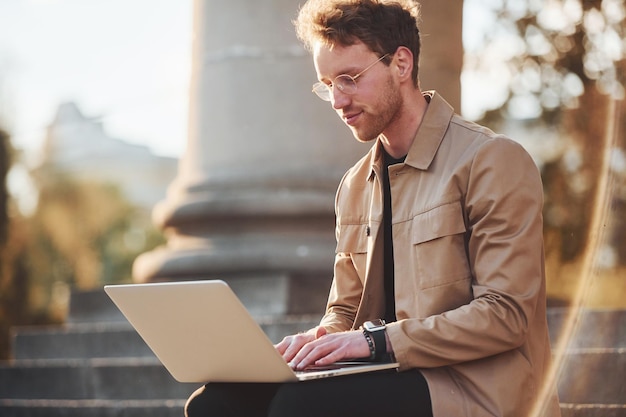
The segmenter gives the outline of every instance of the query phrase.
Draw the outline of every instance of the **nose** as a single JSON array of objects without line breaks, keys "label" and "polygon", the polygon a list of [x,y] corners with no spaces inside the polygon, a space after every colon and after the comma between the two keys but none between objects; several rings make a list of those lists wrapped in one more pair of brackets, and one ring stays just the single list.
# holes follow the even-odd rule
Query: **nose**
[{"label": "nose", "polygon": [[338,110],[347,106],[350,101],[350,96],[347,94],[341,91],[341,89],[336,87],[332,87],[330,96],[332,105],[335,110]]}]

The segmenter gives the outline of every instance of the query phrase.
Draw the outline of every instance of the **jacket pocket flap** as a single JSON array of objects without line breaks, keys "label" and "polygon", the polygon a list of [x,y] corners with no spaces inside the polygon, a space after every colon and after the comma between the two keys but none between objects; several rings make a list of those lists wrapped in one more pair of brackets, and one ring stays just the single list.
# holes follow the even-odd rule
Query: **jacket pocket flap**
[{"label": "jacket pocket flap", "polygon": [[339,235],[336,249],[337,253],[363,253],[367,252],[367,239],[368,241],[367,230],[368,226],[365,224],[345,224],[339,226]]},{"label": "jacket pocket flap", "polygon": [[412,243],[417,244],[436,239],[441,237],[464,233],[466,229],[463,218],[461,205],[459,201],[445,204],[434,208],[426,212],[419,214],[412,219]]}]

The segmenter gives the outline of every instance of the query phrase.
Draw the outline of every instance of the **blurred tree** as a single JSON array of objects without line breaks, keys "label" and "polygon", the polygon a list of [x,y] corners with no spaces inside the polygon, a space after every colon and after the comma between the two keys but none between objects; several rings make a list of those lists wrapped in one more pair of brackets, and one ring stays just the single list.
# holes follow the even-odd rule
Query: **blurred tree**
[{"label": "blurred tree", "polygon": [[[39,186],[39,201],[35,212],[30,220],[32,244],[29,254],[31,273],[48,296],[54,294],[53,287],[61,285],[81,289],[92,289],[108,283],[131,282],[131,265],[137,255],[163,242],[162,236],[151,226],[149,215],[128,202],[117,186],[80,180],[59,172],[48,166],[44,172],[39,172],[35,177]],[[54,300],[48,299],[43,302],[48,304]]]},{"label": "blurred tree", "polygon": [[11,216],[7,234],[7,242],[0,254],[1,265],[0,274],[0,358],[6,358],[9,353],[9,329],[16,325],[59,323],[65,319],[70,288],[93,289],[108,283],[130,282],[132,263],[137,255],[164,242],[163,236],[150,224],[150,216],[143,210],[137,209],[126,200],[116,186],[83,181],[70,177],[48,166],[33,173],[39,190],[37,207],[32,215],[25,217],[13,210],[16,214]]},{"label": "blurred tree", "polygon": [[24,251],[25,239],[23,224],[13,216],[9,216],[12,207],[7,188],[7,177],[12,164],[13,150],[10,141],[10,136],[0,128],[0,358],[7,358],[9,353],[9,333],[12,326],[22,324],[39,322],[39,318],[33,315],[28,305],[28,277],[26,273]]},{"label": "blurred tree", "polygon": [[7,133],[0,129],[0,248],[2,248],[6,242],[8,234],[8,226],[9,222],[8,215],[8,201],[9,201],[6,181],[11,162],[10,161],[10,147],[9,136]]},{"label": "blurred tree", "polygon": [[[511,78],[502,107],[488,113],[485,118],[493,120],[505,117],[530,117],[552,129],[557,128],[565,143],[559,156],[546,163],[542,171],[546,192],[545,218],[548,241],[554,242],[553,251],[556,247],[561,261],[571,261],[580,255],[588,238],[590,217],[593,211],[598,175],[609,133],[623,135],[626,107],[619,105],[624,100],[626,75],[626,7],[623,0],[503,0],[492,3],[497,17],[497,26],[485,35],[485,49],[491,47],[505,34],[509,50],[508,73],[499,75]],[[626,215],[624,195],[617,193],[614,197],[614,227],[613,243],[619,246],[616,251],[622,254],[621,263],[626,263],[624,225]],[[619,114],[611,114],[611,100],[618,100]],[[615,172],[617,182],[624,182],[623,172]],[[622,139],[622,149],[612,149],[618,155],[623,155],[624,143]],[[475,62],[478,66],[493,64],[487,60]]]}]

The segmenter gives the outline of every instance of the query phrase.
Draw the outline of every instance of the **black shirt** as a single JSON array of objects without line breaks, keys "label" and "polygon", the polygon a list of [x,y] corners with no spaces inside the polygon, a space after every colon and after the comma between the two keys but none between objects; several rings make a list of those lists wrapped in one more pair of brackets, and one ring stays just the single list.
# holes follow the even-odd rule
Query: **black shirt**
[{"label": "black shirt", "polygon": [[396,321],[395,306],[395,298],[394,281],[395,277],[393,251],[392,225],[391,193],[388,169],[390,165],[404,162],[406,155],[396,160],[383,149],[384,157],[384,164],[382,172],[383,188],[383,212],[384,252],[384,279],[385,301],[385,316],[384,318],[387,323]]}]

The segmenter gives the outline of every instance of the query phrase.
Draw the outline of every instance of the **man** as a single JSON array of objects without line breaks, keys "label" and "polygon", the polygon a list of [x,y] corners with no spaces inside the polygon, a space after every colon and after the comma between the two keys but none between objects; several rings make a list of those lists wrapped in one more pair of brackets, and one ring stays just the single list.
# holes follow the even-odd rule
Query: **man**
[{"label": "man", "polygon": [[[313,56],[318,79],[312,90],[330,104],[360,142],[373,141],[372,150],[344,175],[336,195],[336,228],[337,246],[334,273],[326,313],[317,327],[305,333],[287,337],[275,347],[295,370],[351,358],[396,359],[400,371],[378,372],[290,384],[209,384],[192,395],[186,409],[189,416],[433,416],[529,416],[539,396],[551,356],[546,321],[542,228],[542,187],[539,173],[528,154],[518,144],[483,127],[461,119],[437,93],[420,91],[418,76],[420,41],[417,5],[403,1],[367,0],[309,0],[302,8],[295,23],[298,35]],[[544,416],[560,415],[556,394],[551,394]]]}]

